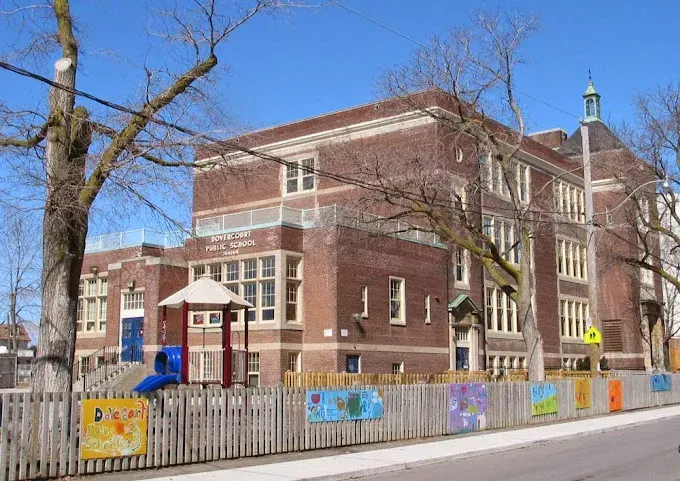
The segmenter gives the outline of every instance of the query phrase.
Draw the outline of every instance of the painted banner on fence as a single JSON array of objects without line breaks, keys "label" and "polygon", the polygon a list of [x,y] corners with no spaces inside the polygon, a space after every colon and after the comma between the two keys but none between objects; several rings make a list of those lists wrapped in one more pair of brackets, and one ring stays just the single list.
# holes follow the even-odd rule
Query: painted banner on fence
[{"label": "painted banner on fence", "polygon": [[449,418],[449,433],[451,434],[471,432],[486,429],[487,395],[486,385],[482,383],[467,383],[465,384],[452,384],[449,388],[450,393]]},{"label": "painted banner on fence", "polygon": [[346,390],[332,391],[307,391],[307,421],[313,422],[377,419],[383,417],[383,406],[382,391],[374,390]]},{"label": "painted banner on fence", "polygon": [[651,376],[651,392],[671,391],[671,387],[672,379],[669,374],[655,374]]},{"label": "painted banner on fence", "polygon": [[591,407],[591,401],[592,397],[591,392],[591,383],[589,379],[574,379],[575,393],[575,403],[576,409],[585,409]]},{"label": "painted banner on fence", "polygon": [[610,380],[608,388],[609,406],[609,412],[622,410],[622,384],[621,380]]},{"label": "painted banner on fence", "polygon": [[87,399],[82,401],[81,420],[81,459],[96,459],[140,455],[147,454],[147,438],[148,404],[147,399],[137,398],[129,399]]},{"label": "painted banner on fence", "polygon": [[556,386],[550,383],[531,384],[531,400],[532,404],[531,408],[532,416],[556,413],[558,412],[558,403]]}]

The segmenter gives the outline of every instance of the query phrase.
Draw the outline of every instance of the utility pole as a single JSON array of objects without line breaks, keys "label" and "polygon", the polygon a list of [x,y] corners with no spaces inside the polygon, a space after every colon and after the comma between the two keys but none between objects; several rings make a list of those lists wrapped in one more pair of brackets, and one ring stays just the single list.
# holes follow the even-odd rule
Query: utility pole
[{"label": "utility pole", "polygon": [[[588,286],[589,310],[588,328],[592,326],[600,330],[597,315],[597,276],[596,253],[594,208],[593,199],[591,166],[590,157],[588,126],[583,122],[581,122],[581,128],[583,159],[584,191],[585,199],[586,226],[587,238],[587,264]],[[599,369],[599,344],[590,344],[589,349],[591,376],[597,377]]]},{"label": "utility pole", "polygon": [[17,352],[17,332],[16,325],[17,321],[16,310],[16,294],[13,290],[9,295],[10,320],[10,324],[8,326],[8,350],[11,352]]}]

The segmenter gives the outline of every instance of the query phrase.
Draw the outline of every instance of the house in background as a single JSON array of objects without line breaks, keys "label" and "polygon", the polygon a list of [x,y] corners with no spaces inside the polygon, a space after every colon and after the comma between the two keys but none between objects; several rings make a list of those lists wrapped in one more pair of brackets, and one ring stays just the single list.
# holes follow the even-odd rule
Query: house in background
[{"label": "house in background", "polygon": [[[16,342],[17,350],[13,352],[10,327],[7,323],[0,325],[0,354],[5,358],[4,362],[0,363],[1,376],[7,380],[4,384],[9,383],[13,372],[15,380],[13,385],[20,385],[29,383],[31,378],[34,355],[34,350],[29,347],[31,343],[31,338],[28,332],[22,324],[18,324],[16,328]],[[16,355],[16,361],[11,360]]]}]

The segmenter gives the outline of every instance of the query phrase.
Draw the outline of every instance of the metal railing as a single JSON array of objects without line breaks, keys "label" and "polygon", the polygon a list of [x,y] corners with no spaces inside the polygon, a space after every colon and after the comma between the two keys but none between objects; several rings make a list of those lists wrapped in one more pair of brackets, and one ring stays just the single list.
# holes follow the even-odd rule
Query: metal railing
[{"label": "metal railing", "polygon": [[74,363],[73,373],[74,385],[82,388],[83,391],[87,391],[101,384],[121,372],[132,364],[136,364],[143,363],[144,351],[143,347],[138,347],[132,346],[125,349],[121,352],[117,346],[106,346],[86,356],[83,356]]},{"label": "metal railing", "polygon": [[414,224],[401,220],[394,220],[335,204],[311,209],[298,209],[282,206],[258,209],[206,218],[196,219],[196,226],[191,236],[184,231],[160,232],[147,229],[140,229],[91,237],[87,237],[85,252],[92,253],[146,245],[167,248],[183,246],[189,237],[204,237],[232,231],[259,228],[271,225],[287,225],[305,229],[308,228],[335,225],[361,230],[377,235],[386,235],[409,241],[432,245],[441,246],[440,239],[436,234]]},{"label": "metal railing", "polygon": [[304,228],[317,227],[327,225],[338,225],[371,232],[383,235],[389,235],[406,240],[437,245],[440,241],[437,235],[413,224],[400,220],[393,220],[335,204],[329,206],[307,209],[298,209],[282,206],[272,207],[199,219],[196,220],[195,237],[201,237],[218,234],[227,231],[252,228],[270,224],[284,224]]},{"label": "metal railing", "polygon": [[89,237],[86,240],[85,252],[90,253],[147,245],[165,248],[176,247],[183,245],[187,237],[185,232],[181,231],[161,232],[148,229],[138,229],[134,230]]}]

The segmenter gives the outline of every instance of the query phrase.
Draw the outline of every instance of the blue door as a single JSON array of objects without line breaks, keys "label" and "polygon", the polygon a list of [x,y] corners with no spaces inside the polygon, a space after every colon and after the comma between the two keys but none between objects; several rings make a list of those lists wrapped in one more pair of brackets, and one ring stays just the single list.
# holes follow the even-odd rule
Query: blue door
[{"label": "blue door", "polygon": [[469,370],[469,348],[463,347],[456,347],[456,370]]},{"label": "blue door", "polygon": [[122,329],[121,340],[122,347],[121,360],[124,362],[141,362],[143,358],[143,317],[138,317],[134,318],[128,318],[122,319],[121,325]]},{"label": "blue door", "polygon": [[347,355],[346,360],[346,373],[360,373],[360,355]]}]

